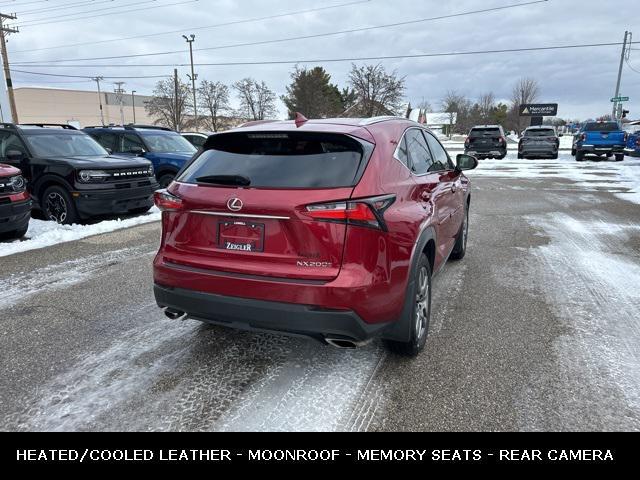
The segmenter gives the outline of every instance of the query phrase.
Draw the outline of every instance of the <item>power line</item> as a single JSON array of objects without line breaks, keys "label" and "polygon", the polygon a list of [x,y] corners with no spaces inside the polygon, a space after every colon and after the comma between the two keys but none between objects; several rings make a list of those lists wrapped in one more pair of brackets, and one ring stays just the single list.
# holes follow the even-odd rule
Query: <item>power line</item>
[{"label": "power line", "polygon": [[[81,15],[98,12],[101,12],[109,10],[114,10],[156,2],[158,0],[145,0],[143,1],[139,1],[126,5],[122,5],[102,8],[61,14],[62,15],[47,16],[43,18],[36,19],[25,22],[20,22],[20,27],[40,25],[51,23],[62,23],[65,21],[49,21],[60,18],[75,17]],[[70,18],[67,20],[74,20],[74,18]],[[96,2],[100,4],[104,2]]]},{"label": "power line", "polygon": [[[260,61],[228,62],[204,63],[195,63],[194,66],[235,66],[258,65],[321,63],[330,63],[350,61],[363,61],[420,58],[462,56],[486,54],[517,53],[535,51],[544,51],[617,46],[621,46],[622,42],[579,44],[536,47],[467,51],[415,54],[334,58],[304,59]],[[191,64],[177,63],[171,64],[101,64],[49,65],[45,64],[39,65],[30,65],[31,67],[42,68],[124,68],[169,67],[185,67]],[[640,42],[631,42],[636,44]]]},{"label": "power line", "polygon": [[[321,11],[371,2],[373,0],[358,0],[339,4],[313,8],[266,16],[215,24],[196,27],[189,27],[190,30],[199,30],[216,28],[260,21]],[[71,47],[102,44],[151,37],[177,34],[183,32],[187,27],[179,30],[167,31],[103,40],[88,42],[83,42],[72,44],[59,45],[50,47],[43,47],[35,49],[24,50],[20,50],[13,52],[14,54],[65,48]]]},{"label": "power line", "polygon": [[[78,78],[83,78],[89,80],[93,79],[96,77],[77,75],[53,74],[52,73],[36,72],[20,70],[11,68],[12,72],[35,75],[53,77]],[[148,75],[144,76],[112,76],[100,77],[106,79],[145,79],[164,78],[171,77],[171,75]]]},{"label": "power line", "polygon": [[636,73],[640,74],[640,70],[635,69],[631,64],[628,59],[626,59],[626,63],[629,68]]},{"label": "power line", "polygon": [[76,6],[78,7],[83,6],[90,4],[95,4],[110,3],[116,0],[103,0],[99,1],[93,0],[84,0],[80,1],[53,6],[42,7],[35,9],[22,11],[18,11],[18,16],[32,15],[34,14],[52,11],[69,8]]},{"label": "power line", "polygon": [[[378,29],[395,27],[459,17],[491,12],[543,3],[545,3],[549,0],[536,0],[523,3],[511,4],[497,7],[461,12],[453,14],[437,16],[379,25],[329,32],[261,41],[249,42],[219,46],[192,49],[195,51],[207,51],[238,47],[259,45],[324,37],[354,33]],[[177,54],[183,54],[182,50],[155,52],[143,54],[134,54],[113,56],[67,59],[46,60],[50,62],[90,61],[99,60],[108,60],[170,55]],[[33,60],[29,61],[15,62],[16,65],[23,65],[42,62],[40,61]]]}]

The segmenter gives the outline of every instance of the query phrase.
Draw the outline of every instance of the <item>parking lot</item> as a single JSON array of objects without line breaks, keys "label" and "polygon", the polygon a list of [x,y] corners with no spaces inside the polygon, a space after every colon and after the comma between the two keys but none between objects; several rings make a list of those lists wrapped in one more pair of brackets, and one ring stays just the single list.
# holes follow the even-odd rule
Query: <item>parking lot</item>
[{"label": "parking lot", "polygon": [[414,359],[395,357],[377,341],[357,350],[339,350],[307,340],[229,330],[192,321],[171,321],[154,305],[150,263],[157,248],[160,225],[157,221],[5,256],[0,274],[0,325],[0,428],[4,430],[597,430],[640,430],[640,226],[637,219],[640,200],[640,159],[626,158],[624,162],[577,162],[564,151],[558,160],[517,160],[512,151],[505,160],[486,160],[469,175],[473,183],[468,252],[464,262],[449,262],[435,280],[431,327],[425,351]]}]

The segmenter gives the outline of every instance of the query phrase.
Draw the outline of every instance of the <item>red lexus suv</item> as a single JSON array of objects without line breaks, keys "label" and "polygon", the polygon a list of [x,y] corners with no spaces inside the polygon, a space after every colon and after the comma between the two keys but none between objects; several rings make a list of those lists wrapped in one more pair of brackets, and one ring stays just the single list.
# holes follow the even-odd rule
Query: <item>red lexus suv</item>
[{"label": "red lexus suv", "polygon": [[27,189],[27,184],[20,170],[9,165],[0,163],[0,239],[13,239],[22,237],[27,233],[31,213],[32,201]]},{"label": "red lexus suv", "polygon": [[458,154],[455,165],[435,136],[419,124],[401,118],[341,119],[308,120],[299,115],[295,121],[257,123],[210,136],[201,150],[167,189],[155,192],[156,205],[163,211],[161,245],[154,262],[155,300],[169,318],[189,318],[240,329],[276,332],[312,337],[337,347],[354,348],[380,335],[394,351],[415,356],[425,345],[431,310],[431,278],[449,258],[462,259],[466,249],[470,200],[469,180],[461,171],[476,168],[476,158]]}]

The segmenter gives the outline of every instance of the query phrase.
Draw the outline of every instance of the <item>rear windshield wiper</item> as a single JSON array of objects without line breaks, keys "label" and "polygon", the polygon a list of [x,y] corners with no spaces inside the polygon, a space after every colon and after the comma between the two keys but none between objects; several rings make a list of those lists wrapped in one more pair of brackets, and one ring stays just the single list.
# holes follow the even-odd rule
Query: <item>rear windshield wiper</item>
[{"label": "rear windshield wiper", "polygon": [[223,185],[229,185],[248,186],[251,184],[251,180],[245,176],[237,175],[211,175],[207,176],[197,177],[196,180],[199,183],[203,183]]}]

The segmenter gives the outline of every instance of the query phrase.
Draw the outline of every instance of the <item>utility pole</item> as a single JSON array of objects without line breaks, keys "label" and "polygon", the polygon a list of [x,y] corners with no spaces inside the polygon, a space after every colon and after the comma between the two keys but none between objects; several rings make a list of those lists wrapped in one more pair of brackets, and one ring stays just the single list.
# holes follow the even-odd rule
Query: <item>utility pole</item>
[{"label": "utility pole", "polygon": [[123,94],[127,92],[121,87],[126,83],[121,81],[119,82],[115,82],[116,87],[114,90],[115,94],[116,92],[116,97],[118,101],[120,109],[121,123],[122,126],[126,125],[125,124],[124,112],[123,107]]},{"label": "utility pole", "polygon": [[191,74],[189,77],[191,80],[192,84],[193,104],[195,121],[196,125],[196,130],[198,123],[197,106],[196,97],[196,82],[197,76],[194,71],[193,47],[193,43],[195,40],[195,35],[191,34],[190,36],[182,35],[189,45],[190,56],[191,70]]},{"label": "utility pole", "polygon": [[133,123],[136,124],[136,120],[135,103],[135,95],[136,91],[134,90],[132,90],[131,94],[132,98],[133,116]]},{"label": "utility pole", "polygon": [[7,90],[10,104],[12,119],[14,123],[19,123],[18,117],[10,70],[7,50],[6,45],[6,35],[13,33],[18,33],[19,29],[5,26],[5,20],[16,20],[17,16],[14,14],[10,15],[0,13],[0,44],[5,76],[6,78]]},{"label": "utility pole", "polygon": [[101,91],[100,84],[100,83],[103,79],[102,75],[101,76],[93,77],[91,79],[97,83],[97,87],[99,102],[99,106],[101,122],[102,126],[105,126],[104,116]]},{"label": "utility pole", "polygon": [[[623,46],[621,56],[619,68],[615,93],[614,98],[618,99],[620,92],[621,80],[624,62],[627,51],[628,38],[632,33],[628,31],[625,31]],[[613,106],[612,119],[618,119],[619,109],[618,107],[619,101],[613,102]]]},{"label": "utility pole", "polygon": [[174,124],[176,131],[180,130],[178,109],[179,107],[179,97],[178,99],[179,87],[178,72],[177,67],[174,71]]}]

